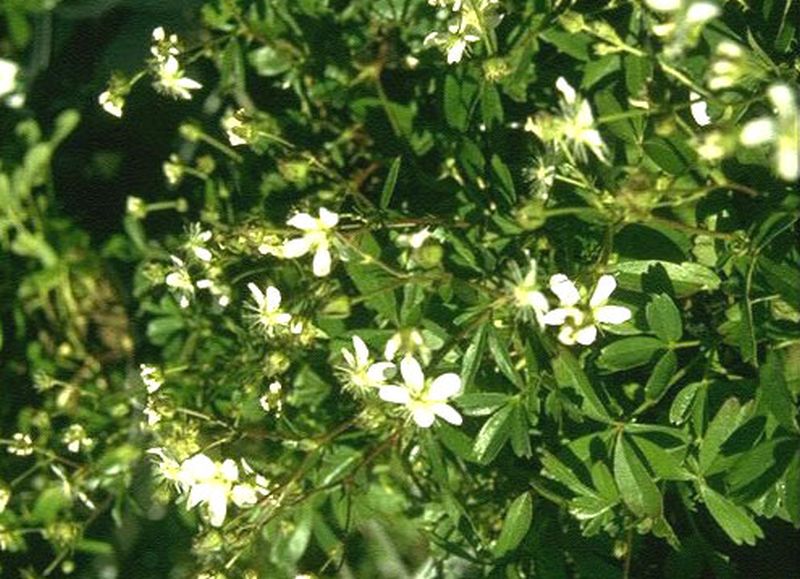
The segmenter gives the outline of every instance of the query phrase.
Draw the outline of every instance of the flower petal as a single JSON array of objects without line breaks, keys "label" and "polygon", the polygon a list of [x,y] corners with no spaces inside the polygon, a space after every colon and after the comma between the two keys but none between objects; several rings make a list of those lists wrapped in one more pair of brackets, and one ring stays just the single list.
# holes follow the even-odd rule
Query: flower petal
[{"label": "flower petal", "polygon": [[294,216],[287,220],[287,225],[306,231],[314,230],[318,229],[318,222],[314,217],[307,213],[296,213]]},{"label": "flower petal", "polygon": [[578,290],[574,283],[568,279],[566,275],[562,274],[555,274],[550,279],[550,289],[559,299],[562,306],[572,307],[580,301],[580,295]]},{"label": "flower petal", "polygon": [[558,308],[548,312],[543,316],[542,320],[545,325],[559,326],[564,324],[566,320],[570,315],[571,310],[567,308]]},{"label": "flower petal", "polygon": [[420,406],[412,409],[412,418],[417,425],[422,428],[429,428],[435,420],[435,415],[432,409],[426,406]]},{"label": "flower petal", "polygon": [[615,289],[617,285],[615,278],[611,275],[606,274],[600,277],[596,285],[590,300],[590,307],[595,308],[606,303],[608,299]]},{"label": "flower petal", "polygon": [[396,385],[388,385],[380,387],[378,394],[381,399],[388,402],[407,405],[411,399],[407,389]]},{"label": "flower petal", "polygon": [[571,346],[575,344],[575,331],[573,327],[569,326],[565,326],[558,332],[558,339],[563,345]]},{"label": "flower petal", "polygon": [[417,361],[413,356],[405,356],[401,362],[400,365],[401,374],[406,385],[410,389],[417,392],[421,391],[424,385],[424,374],[419,363]]},{"label": "flower petal", "polygon": [[319,211],[319,222],[326,228],[330,229],[334,227],[338,224],[339,218],[338,214],[327,209],[323,207]]},{"label": "flower petal", "polygon": [[304,255],[310,251],[313,242],[307,237],[301,237],[285,241],[282,247],[282,257],[289,259],[296,258]]},{"label": "flower petal", "polygon": [[462,417],[457,410],[450,405],[443,403],[432,405],[432,411],[438,416],[447,422],[454,425],[461,425],[463,421]]},{"label": "flower petal", "polygon": [[313,260],[312,267],[314,275],[318,277],[323,277],[329,275],[331,268],[331,256],[330,252],[327,248],[321,247],[316,250]]},{"label": "flower petal", "polygon": [[378,385],[386,381],[387,378],[395,368],[395,364],[388,362],[380,362],[371,365],[367,371],[367,377],[372,385]]},{"label": "flower petal", "polygon": [[278,310],[280,306],[282,297],[280,292],[277,288],[273,286],[269,286],[266,290],[266,309],[270,312],[274,312]]},{"label": "flower petal", "polygon": [[276,325],[287,325],[291,322],[292,316],[290,313],[285,312],[281,312],[274,315],[272,319]]},{"label": "flower petal", "polygon": [[562,77],[558,77],[556,84],[556,88],[563,96],[565,101],[569,104],[573,104],[576,100],[576,92],[572,86]]},{"label": "flower petal", "polygon": [[576,331],[574,335],[575,341],[580,344],[587,346],[592,344],[596,340],[597,334],[597,328],[593,325],[589,325],[591,326],[586,326]]},{"label": "flower petal", "polygon": [[775,138],[776,128],[776,124],[772,118],[762,117],[750,121],[743,127],[739,137],[741,143],[747,146],[756,146],[771,141]]},{"label": "flower petal", "polygon": [[608,324],[620,324],[629,320],[632,316],[631,310],[623,306],[606,305],[594,310],[594,317],[596,321]]},{"label": "flower petal", "polygon": [[364,366],[368,363],[369,359],[369,352],[368,348],[363,340],[359,336],[355,335],[352,338],[355,355],[356,365],[359,367]]},{"label": "flower petal", "polygon": [[392,360],[396,355],[401,345],[402,340],[399,334],[395,334],[388,340],[385,346],[384,353],[384,358],[387,360]]},{"label": "flower petal", "polygon": [[219,527],[224,523],[227,511],[227,495],[221,487],[218,491],[211,494],[208,499],[208,503],[209,521],[212,526]]},{"label": "flower petal", "polygon": [[263,307],[265,300],[265,295],[255,283],[251,282],[247,284],[247,286],[250,292],[259,308]]},{"label": "flower petal", "polygon": [[439,376],[432,382],[428,391],[426,398],[431,401],[444,401],[456,395],[460,392],[462,384],[460,376],[455,373],[447,373]]}]

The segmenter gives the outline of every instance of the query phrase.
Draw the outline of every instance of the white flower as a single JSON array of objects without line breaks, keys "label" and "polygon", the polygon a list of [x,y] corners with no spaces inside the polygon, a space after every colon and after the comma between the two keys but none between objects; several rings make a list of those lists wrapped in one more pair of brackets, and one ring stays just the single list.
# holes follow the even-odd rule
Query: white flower
[{"label": "white flower", "polygon": [[213,257],[212,252],[205,246],[212,238],[213,233],[209,230],[203,230],[201,224],[197,223],[193,223],[189,228],[189,232],[187,247],[196,258],[207,263],[211,261]]},{"label": "white flower", "polygon": [[9,489],[4,485],[0,485],[0,513],[3,513],[11,497],[11,493]]},{"label": "white flower", "polygon": [[367,345],[358,335],[352,336],[353,353],[343,347],[341,352],[347,366],[344,370],[350,383],[358,389],[367,389],[385,384],[387,373],[394,369],[395,365],[389,362],[383,362],[373,363]]},{"label": "white flower", "polygon": [[713,162],[717,161],[723,158],[728,152],[726,145],[726,140],[720,131],[712,131],[703,135],[697,147],[697,152],[700,157],[708,161]]},{"label": "white flower", "polygon": [[711,124],[711,119],[708,113],[708,103],[704,100],[702,100],[699,94],[691,90],[690,95],[690,111],[693,118],[699,126],[704,127]]},{"label": "white flower", "polygon": [[631,312],[628,308],[621,306],[605,305],[616,287],[616,281],[612,275],[604,275],[600,277],[590,298],[588,304],[581,304],[581,295],[576,285],[563,274],[556,274],[550,278],[550,289],[559,299],[561,307],[552,310],[544,316],[544,324],[562,327],[558,335],[559,341],[566,345],[591,345],[597,338],[597,324],[617,325],[631,319]]},{"label": "white flower", "polygon": [[457,395],[461,390],[461,379],[457,374],[453,373],[442,374],[431,382],[427,382],[420,366],[416,359],[407,355],[400,363],[400,370],[404,383],[403,385],[390,385],[382,386],[379,391],[379,397],[385,401],[405,405],[415,423],[422,428],[428,428],[433,424],[437,416],[445,421],[459,426],[462,422],[461,414],[447,403],[448,399]]},{"label": "white flower", "polygon": [[282,386],[279,381],[275,381],[269,384],[267,392],[259,398],[259,404],[264,412],[270,413],[274,409],[277,415],[281,413],[283,404],[281,399],[282,391]]},{"label": "white flower", "polygon": [[149,397],[146,405],[143,411],[146,420],[146,424],[148,428],[152,428],[156,426],[161,421],[163,417],[160,411],[155,405],[154,399],[151,397]]},{"label": "white flower", "polygon": [[689,5],[685,15],[685,19],[687,23],[697,25],[702,24],[714,18],[720,14],[720,10],[718,6],[712,3],[704,1],[698,1]]},{"label": "white flower", "polygon": [[536,260],[531,260],[528,272],[522,280],[512,286],[513,295],[516,306],[522,310],[529,309],[533,310],[536,320],[540,327],[544,327],[544,317],[549,309],[549,304],[545,295],[537,289],[537,265]]},{"label": "white flower", "polygon": [[7,450],[9,453],[17,456],[27,456],[32,454],[34,450],[33,443],[30,435],[17,432],[12,437],[12,442],[8,445]]},{"label": "white flower", "polygon": [[223,117],[222,124],[223,130],[224,130],[231,146],[239,146],[248,144],[247,140],[241,136],[240,131],[245,125],[235,114],[231,113]]},{"label": "white flower", "polygon": [[673,12],[678,10],[681,6],[683,0],[646,0],[646,4],[650,9],[661,12]]},{"label": "white flower", "polygon": [[63,436],[62,440],[70,452],[75,453],[80,452],[81,448],[90,448],[94,443],[92,438],[88,437],[82,425],[78,424],[71,424]]},{"label": "white flower", "polygon": [[746,146],[758,146],[770,142],[775,138],[776,128],[774,120],[770,118],[762,117],[748,122],[742,129],[740,136],[741,143]]},{"label": "white flower", "polygon": [[175,98],[186,100],[190,100],[192,96],[190,91],[202,88],[202,85],[196,81],[185,76],[176,57],[170,54],[166,59],[158,63],[157,73],[158,77],[154,85],[157,90]]},{"label": "white flower", "polygon": [[154,393],[160,389],[163,384],[163,377],[157,367],[144,364],[140,364],[140,376],[147,389],[148,394]]},{"label": "white flower", "polygon": [[313,267],[314,276],[321,277],[327,276],[330,272],[331,266],[331,256],[329,248],[331,232],[338,223],[339,215],[324,208],[320,208],[319,217],[315,218],[307,213],[298,213],[288,220],[287,224],[303,231],[304,236],[286,241],[282,248],[282,256],[289,259],[300,257],[314,250]]},{"label": "white flower", "polygon": [[98,102],[107,113],[117,118],[121,118],[123,114],[123,109],[125,102],[124,98],[114,95],[107,89],[98,96]]},{"label": "white flower", "polygon": [[14,92],[16,88],[17,81],[17,77],[19,70],[19,66],[14,62],[6,59],[0,58],[0,98],[4,97]]},{"label": "white flower", "polygon": [[239,469],[233,460],[227,459],[221,464],[214,461],[204,454],[200,453],[182,462],[177,475],[177,481],[188,495],[186,506],[188,510],[200,505],[205,505],[207,509],[209,522],[213,527],[220,527],[223,523],[227,513],[227,504],[234,485],[238,481]]},{"label": "white flower", "polygon": [[561,100],[562,118],[556,119],[528,119],[524,129],[533,132],[542,140],[554,140],[559,147],[569,146],[581,162],[586,160],[586,146],[590,149],[598,159],[604,162],[608,162],[606,155],[606,146],[599,132],[595,127],[594,119],[590,104],[587,100],[578,96],[575,90],[563,77],[559,77],[556,82],[556,87],[562,96]]},{"label": "white flower", "polygon": [[175,256],[171,256],[171,260],[177,269],[170,272],[165,278],[165,284],[177,292],[179,300],[179,304],[181,308],[187,308],[190,303],[190,298],[194,296],[194,286],[191,277],[188,272],[183,261],[179,258]]},{"label": "white flower", "polygon": [[255,302],[255,306],[248,304],[249,308],[254,311],[254,317],[255,323],[266,331],[267,335],[273,336],[278,326],[288,326],[292,318],[291,314],[284,312],[280,309],[282,298],[280,291],[275,286],[267,286],[263,292],[256,284],[252,282],[247,285]]},{"label": "white flower", "polygon": [[242,459],[242,465],[245,475],[254,479],[254,483],[248,482],[240,482],[240,469],[232,459],[227,459],[220,463],[213,460],[203,453],[198,453],[179,464],[165,453],[162,448],[152,448],[147,452],[160,457],[159,470],[162,477],[176,484],[179,492],[187,495],[186,508],[190,509],[204,505],[209,523],[216,528],[222,526],[226,517],[229,500],[239,507],[253,506],[257,502],[258,496],[269,494],[266,479],[260,475],[255,475],[251,467]]},{"label": "white flower", "polygon": [[750,121],[743,127],[739,137],[741,143],[746,146],[751,147],[773,142],[775,150],[774,164],[776,173],[783,179],[789,181],[797,180],[800,175],[800,115],[794,90],[787,85],[778,83],[770,86],[767,92],[770,101],[776,113],[775,117],[760,117]]}]

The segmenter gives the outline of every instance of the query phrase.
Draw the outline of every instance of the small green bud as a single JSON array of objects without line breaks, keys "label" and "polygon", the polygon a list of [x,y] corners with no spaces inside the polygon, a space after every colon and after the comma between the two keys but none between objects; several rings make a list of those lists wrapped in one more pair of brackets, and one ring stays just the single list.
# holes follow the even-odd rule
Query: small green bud
[{"label": "small green bud", "polygon": [[544,205],[541,200],[532,200],[514,211],[514,216],[516,221],[519,226],[526,230],[535,230],[541,227],[546,221]]}]

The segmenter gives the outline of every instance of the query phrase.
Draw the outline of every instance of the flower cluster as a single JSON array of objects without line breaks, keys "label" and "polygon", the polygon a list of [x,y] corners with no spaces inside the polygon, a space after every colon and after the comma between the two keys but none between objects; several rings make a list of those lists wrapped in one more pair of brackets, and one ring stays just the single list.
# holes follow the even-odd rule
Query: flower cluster
[{"label": "flower cluster", "polygon": [[447,27],[447,32],[433,31],[424,38],[424,46],[439,46],[447,55],[447,63],[453,64],[461,61],[470,44],[480,41],[485,35],[490,34],[500,21],[501,17],[497,11],[498,0],[481,0],[469,1],[457,0],[450,2],[439,0],[429,0],[429,4],[449,10],[450,21]]},{"label": "flower cluster", "polygon": [[240,508],[253,507],[258,501],[259,496],[269,496],[269,484],[263,476],[255,473],[246,461],[241,461],[242,471],[249,480],[241,481],[239,466],[230,458],[221,462],[215,461],[201,452],[179,462],[167,455],[163,448],[153,448],[148,451],[159,459],[158,470],[163,478],[174,483],[179,493],[186,496],[186,510],[201,506],[210,526],[221,527],[227,515],[229,501]]},{"label": "flower cluster", "polygon": [[191,91],[203,88],[200,83],[190,78],[186,77],[178,59],[181,53],[180,43],[177,35],[173,34],[167,36],[163,27],[157,27],[152,34],[152,40],[151,53],[153,57],[153,67],[156,80],[153,85],[157,91],[177,99],[190,100],[192,96]]},{"label": "flower cluster", "polygon": [[[202,228],[199,223],[195,223],[189,227],[187,240],[185,246],[188,263],[179,257],[174,255],[170,256],[172,266],[164,278],[164,282],[173,292],[181,308],[188,308],[196,294],[196,290],[203,290],[210,293],[218,307],[225,308],[230,304],[230,289],[222,280],[222,269],[213,261],[214,255],[209,245],[213,235],[211,231]],[[190,264],[194,273],[190,273]]]}]

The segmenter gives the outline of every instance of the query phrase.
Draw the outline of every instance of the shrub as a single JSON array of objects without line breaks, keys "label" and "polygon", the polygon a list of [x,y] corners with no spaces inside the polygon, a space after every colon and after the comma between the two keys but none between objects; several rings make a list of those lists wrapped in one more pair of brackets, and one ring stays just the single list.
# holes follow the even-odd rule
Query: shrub
[{"label": "shrub", "polygon": [[[4,99],[0,205],[3,385],[0,532],[4,571],[26,577],[72,573],[81,577],[295,577],[302,573],[367,577],[788,577],[799,568],[773,559],[795,542],[800,521],[800,431],[796,414],[800,384],[799,113],[797,3],[678,0],[603,3],[547,0],[204,0],[159,9],[146,2],[9,2],[0,50],[0,98]],[[95,81],[70,60],[85,52],[95,64]]]}]

